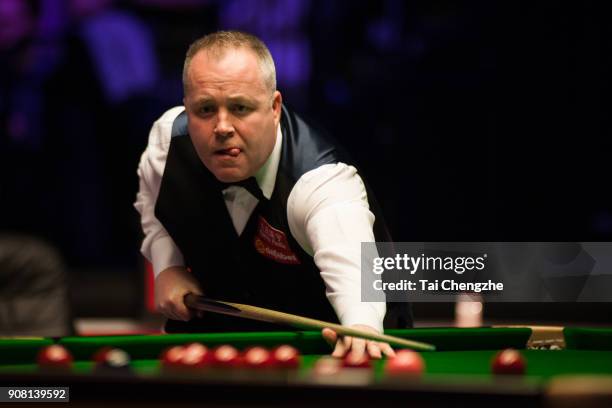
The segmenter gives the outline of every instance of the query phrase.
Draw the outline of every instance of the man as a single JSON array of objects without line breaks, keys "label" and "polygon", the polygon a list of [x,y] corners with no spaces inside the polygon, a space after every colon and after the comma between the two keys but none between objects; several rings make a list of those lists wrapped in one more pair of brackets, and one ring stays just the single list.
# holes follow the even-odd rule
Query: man
[{"label": "man", "polygon": [[[281,93],[276,89],[274,62],[266,46],[258,39],[248,34],[230,31],[213,33],[193,43],[187,53],[183,72],[184,106],[171,109],[155,123],[139,166],[140,188],[135,205],[140,213],[145,237],[141,251],[153,264],[155,275],[156,303],[160,311],[169,318],[166,328],[167,332],[263,329],[263,325],[241,319],[208,313],[196,315],[185,306],[183,299],[187,293],[205,294],[213,298],[261,306],[378,332],[382,332],[385,303],[362,303],[360,299],[360,245],[361,241],[390,240],[381,217],[357,172],[330,141],[283,106]],[[338,341],[335,333],[327,328],[323,334],[328,341],[336,344],[333,356],[341,356],[349,350],[377,357],[394,352],[387,344],[348,338]],[[405,316],[393,326],[409,324]]]}]

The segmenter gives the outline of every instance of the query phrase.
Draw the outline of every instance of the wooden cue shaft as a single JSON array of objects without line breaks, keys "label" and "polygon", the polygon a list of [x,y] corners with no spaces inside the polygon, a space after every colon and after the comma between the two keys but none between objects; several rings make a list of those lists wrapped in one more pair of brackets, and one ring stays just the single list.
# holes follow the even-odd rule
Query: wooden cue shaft
[{"label": "wooden cue shaft", "polygon": [[385,342],[395,346],[407,347],[416,350],[427,351],[431,351],[435,350],[435,346],[427,343],[410,340],[388,335],[374,333],[333,323],[254,306],[215,300],[192,294],[185,295],[185,304],[189,307],[195,309],[208,311],[255,320],[288,325],[301,329],[314,329],[321,330],[324,328],[330,328],[340,335],[359,337],[370,340]]}]

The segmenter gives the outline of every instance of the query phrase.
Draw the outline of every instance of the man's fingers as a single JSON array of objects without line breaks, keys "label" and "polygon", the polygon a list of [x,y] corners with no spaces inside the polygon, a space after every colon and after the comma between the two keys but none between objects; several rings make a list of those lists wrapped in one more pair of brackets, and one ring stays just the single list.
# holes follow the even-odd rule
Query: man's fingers
[{"label": "man's fingers", "polygon": [[379,343],[374,341],[368,341],[366,345],[368,353],[371,358],[379,359],[382,358],[381,349]]},{"label": "man's fingers", "polygon": [[350,336],[340,336],[333,330],[329,328],[324,328],[322,331],[322,336],[334,349],[331,355],[337,358],[341,358],[350,352],[360,356],[367,352],[371,358],[380,359],[384,353],[385,356],[391,357],[395,356],[395,352],[389,344],[385,343],[381,343],[374,341],[370,341],[360,338],[354,338]]},{"label": "man's fingers", "polygon": [[340,338],[339,338],[337,342],[333,353],[332,354],[333,357],[341,358],[344,357],[351,347],[352,339],[350,336],[345,336]]},{"label": "man's fingers", "polygon": [[167,318],[176,320],[176,316],[173,310],[172,305],[170,302],[160,302],[157,306],[157,311],[164,315]]},{"label": "man's fingers", "polygon": [[379,343],[380,348],[384,355],[388,357],[393,357],[395,356],[395,352],[391,346],[387,343]]},{"label": "man's fingers", "polygon": [[346,352],[347,352],[351,349],[354,338],[350,336],[345,336],[341,338],[341,340],[344,344]]},{"label": "man's fingers", "polygon": [[155,279],[155,298],[158,311],[168,318],[174,320],[180,320],[187,321],[194,317],[198,316],[198,312],[188,309],[184,303],[184,296],[188,293],[202,294],[202,292],[196,279],[184,266],[172,266],[165,269],[158,274]]},{"label": "man's fingers", "polygon": [[184,307],[188,314],[188,320],[195,318],[204,318],[205,312],[201,310],[197,309],[192,309],[188,308],[185,304],[185,298],[187,294],[192,293],[199,296],[203,295],[202,291],[200,291],[198,287],[194,287],[189,289],[186,293],[182,295],[179,301],[176,302]]},{"label": "man's fingers", "polygon": [[348,349],[347,348],[345,344],[342,340],[338,341],[337,340],[334,350],[331,355],[333,356],[331,357],[341,358],[345,355]]},{"label": "man's fingers", "polygon": [[162,314],[168,318],[173,320],[177,320],[188,321],[195,317],[200,318],[204,317],[204,311],[198,310],[190,309],[185,305],[184,301],[184,297],[180,297],[176,299],[169,300],[158,305],[158,309]]},{"label": "man's fingers", "polygon": [[184,303],[182,297],[178,299],[173,299],[167,303],[165,308],[168,312],[168,317],[172,319],[177,320],[187,321],[191,319],[192,315],[191,311],[187,307]]},{"label": "man's fingers", "polygon": [[179,307],[175,307],[175,315],[177,315],[179,319],[185,321],[189,321],[191,317],[191,314],[189,310],[183,305],[182,307],[178,306]]},{"label": "man's fingers", "polygon": [[174,320],[180,320],[179,316],[173,311],[171,309],[167,308],[166,308],[162,310],[159,310],[163,313],[162,314],[168,318]]},{"label": "man's fingers", "polygon": [[[368,356],[372,358],[378,359],[382,358],[383,354],[388,357],[392,357],[395,356],[395,352],[389,344],[385,343],[381,343],[374,341],[369,341],[362,338],[354,338],[350,336],[340,336],[333,330],[329,328],[324,328],[322,331],[322,335],[329,345],[335,346],[331,356],[338,358],[343,358],[348,352],[353,353],[357,356],[361,357],[367,352]],[[366,328],[375,333],[375,330],[368,327],[369,326],[359,327],[362,328]]]},{"label": "man's fingers", "polygon": [[330,346],[334,347],[336,343],[338,338],[337,333],[333,330],[329,328],[324,328],[322,331],[322,336]]},{"label": "man's fingers", "polygon": [[366,344],[367,340],[360,338],[353,338],[352,340],[352,344],[350,348],[350,352],[355,355],[358,356],[362,356],[365,352]]},{"label": "man's fingers", "polygon": [[324,328],[322,331],[322,335],[326,342],[331,345],[334,349],[331,355],[336,358],[340,358],[344,357],[351,348],[352,341],[352,337],[348,336],[339,337],[337,333],[333,330],[329,328]]}]

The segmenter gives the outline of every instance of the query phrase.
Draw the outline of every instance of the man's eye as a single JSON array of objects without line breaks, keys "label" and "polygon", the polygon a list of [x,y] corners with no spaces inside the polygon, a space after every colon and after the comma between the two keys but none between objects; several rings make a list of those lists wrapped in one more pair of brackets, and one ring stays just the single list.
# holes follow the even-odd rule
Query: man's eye
[{"label": "man's eye", "polygon": [[214,112],[214,108],[211,106],[202,106],[198,109],[198,113],[203,114],[209,114]]},{"label": "man's eye", "polygon": [[235,105],[233,109],[236,113],[243,114],[250,112],[251,109],[248,107],[244,105]]}]

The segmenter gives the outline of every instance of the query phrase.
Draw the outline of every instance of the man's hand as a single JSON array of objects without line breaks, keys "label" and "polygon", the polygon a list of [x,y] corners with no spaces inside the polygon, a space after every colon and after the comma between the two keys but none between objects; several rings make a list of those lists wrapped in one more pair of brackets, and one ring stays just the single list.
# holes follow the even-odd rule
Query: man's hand
[{"label": "man's hand", "polygon": [[192,274],[184,267],[173,266],[162,271],[155,279],[155,302],[157,310],[170,319],[187,321],[196,316],[201,317],[201,312],[192,311],[184,304],[184,296],[189,293],[193,293],[198,295],[202,294],[199,284]]},{"label": "man's hand", "polygon": [[[395,356],[395,352],[389,344],[360,338],[355,338],[348,336],[339,337],[335,331],[329,328],[322,329],[322,335],[325,339],[334,349],[332,356],[339,358],[343,357],[350,352],[361,355],[367,351],[370,357],[373,358],[380,359],[383,354],[388,357],[392,357]],[[374,333],[378,333],[378,331],[369,326],[356,324],[350,327]]]}]

